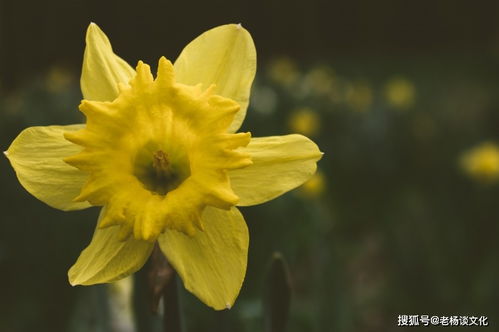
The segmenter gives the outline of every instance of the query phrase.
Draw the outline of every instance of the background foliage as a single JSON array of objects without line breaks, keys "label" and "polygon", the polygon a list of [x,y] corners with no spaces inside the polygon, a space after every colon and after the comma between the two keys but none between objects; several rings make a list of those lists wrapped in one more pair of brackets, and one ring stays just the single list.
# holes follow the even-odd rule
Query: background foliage
[{"label": "background foliage", "polygon": [[[184,291],[180,294],[186,331],[263,331],[265,281],[272,253],[279,250],[288,262],[292,293],[288,331],[395,331],[398,314],[463,315],[487,315],[492,326],[496,321],[499,302],[498,185],[499,162],[491,154],[478,158],[477,167],[463,167],[463,156],[481,143],[499,141],[499,49],[496,2],[485,1],[476,7],[465,1],[425,1],[408,3],[388,0],[345,2],[341,1],[201,2],[193,11],[192,4],[149,0],[141,4],[89,1],[18,2],[0,1],[0,145],[3,151],[23,128],[36,125],[67,124],[83,121],[76,109],[80,99],[78,80],[86,24],[94,20],[108,33],[116,51],[133,65],[139,58],[153,64],[161,54],[174,59],[183,45],[205,29],[231,21],[242,21],[255,38],[260,62],[247,119],[243,128],[256,136],[280,135],[300,131],[314,139],[326,154],[319,164],[320,174],[303,188],[264,205],[242,210],[250,227],[251,243],[247,278],[235,307],[228,312],[213,312]],[[110,322],[110,310],[104,286],[71,288],[65,273],[92,236],[97,209],[68,213],[57,211],[32,198],[19,184],[6,158],[0,160],[1,189],[0,194],[0,331],[119,331]],[[139,286],[135,296],[140,331],[159,330],[159,321],[144,309]],[[137,274],[136,284],[145,277]]]}]

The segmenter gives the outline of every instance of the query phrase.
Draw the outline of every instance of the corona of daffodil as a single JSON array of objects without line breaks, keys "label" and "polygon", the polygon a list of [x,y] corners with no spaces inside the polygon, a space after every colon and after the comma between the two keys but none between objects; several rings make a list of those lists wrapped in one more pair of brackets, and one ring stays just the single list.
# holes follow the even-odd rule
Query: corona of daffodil
[{"label": "corona of daffodil", "polygon": [[21,184],[33,195],[50,206],[63,210],[76,210],[96,206],[102,207],[93,238],[68,273],[71,285],[87,285],[110,282],[123,278],[141,268],[148,258],[156,242],[183,281],[186,288],[206,304],[218,310],[231,307],[240,290],[246,271],[249,236],[247,226],[237,206],[250,206],[268,201],[298,186],[311,177],[322,154],[312,141],[301,135],[252,138],[249,132],[236,133],[245,117],[250,91],[256,68],[256,51],[250,34],[238,24],[223,25],[206,32],[187,45],[174,64],[163,57],[159,59],[157,74],[153,76],[148,65],[139,61],[135,70],[114,54],[108,37],[93,23],[88,27],[81,80],[81,87],[84,98],[79,107],[86,117],[86,124],[26,128],[13,142],[6,152]]}]

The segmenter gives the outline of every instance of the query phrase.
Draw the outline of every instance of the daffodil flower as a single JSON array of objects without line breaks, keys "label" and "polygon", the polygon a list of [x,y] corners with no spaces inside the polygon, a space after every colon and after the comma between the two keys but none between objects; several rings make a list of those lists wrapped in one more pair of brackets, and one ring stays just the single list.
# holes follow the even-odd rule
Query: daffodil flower
[{"label": "daffodil flower", "polygon": [[159,59],[157,74],[154,78],[148,65],[139,62],[135,70],[115,54],[107,37],[95,23],[88,26],[81,81],[81,87],[84,99],[79,107],[86,117],[86,124],[26,128],[13,142],[6,152],[20,182],[28,192],[49,205],[60,210],[76,210],[96,206],[102,207],[93,238],[68,273],[71,285],[89,285],[115,281],[133,273],[144,265],[156,242],[183,281],[185,287],[207,305],[219,310],[231,307],[239,293],[246,271],[249,236],[247,226],[237,206],[248,206],[266,202],[298,186],[311,177],[322,154],[312,141],[300,135],[251,138],[250,133],[236,133],[245,117],[250,91],[256,68],[256,51],[250,34],[240,25],[223,25],[203,33],[184,49],[174,64],[163,57]]}]

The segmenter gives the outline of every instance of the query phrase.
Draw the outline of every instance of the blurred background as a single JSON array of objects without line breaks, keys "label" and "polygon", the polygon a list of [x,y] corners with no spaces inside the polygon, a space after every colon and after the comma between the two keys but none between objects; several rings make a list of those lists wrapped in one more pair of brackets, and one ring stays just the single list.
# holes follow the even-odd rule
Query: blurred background
[{"label": "blurred background", "polygon": [[[77,123],[83,121],[77,109],[80,100],[79,79],[86,26],[93,20],[107,33],[117,54],[134,66],[139,59],[154,65],[162,54],[173,60],[187,43],[210,27],[240,21],[252,34],[260,60],[248,115],[242,129],[260,137],[300,132],[315,140],[325,154],[314,177],[301,188],[263,205],[242,209],[251,233],[247,278],[235,306],[230,311],[214,312],[182,289],[180,295],[185,331],[263,331],[271,256],[280,251],[286,262],[292,291],[287,331],[397,331],[397,315],[487,316],[493,330],[498,321],[499,291],[499,224],[499,3],[491,0],[473,4],[465,0],[443,1],[283,1],[208,1],[200,3],[147,0],[141,2],[84,0],[62,1],[0,1],[0,148],[5,151],[20,131],[28,126]],[[19,184],[6,158],[0,158],[0,331],[132,331],[126,322],[120,328],[106,286],[70,287],[65,273],[91,239],[98,211],[94,209],[68,213],[52,209],[28,194]],[[136,320],[136,331],[161,331],[158,320],[141,305],[140,272],[135,277],[135,293],[127,286],[116,286],[119,292],[134,299],[128,318]]]}]

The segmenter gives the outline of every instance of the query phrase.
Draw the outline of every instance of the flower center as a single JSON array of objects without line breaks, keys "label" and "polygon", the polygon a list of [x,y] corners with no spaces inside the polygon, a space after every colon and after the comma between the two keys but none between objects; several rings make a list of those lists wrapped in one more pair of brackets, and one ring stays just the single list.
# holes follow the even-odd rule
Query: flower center
[{"label": "flower center", "polygon": [[139,150],[135,158],[133,173],[142,184],[144,188],[148,190],[154,194],[165,195],[169,192],[175,189],[191,174],[187,162],[173,162],[174,159],[165,152],[163,148],[158,148],[156,144],[150,142]]},{"label": "flower center", "polygon": [[188,86],[175,82],[173,65],[164,58],[160,58],[156,80],[152,75],[148,66],[140,62],[137,67],[137,74],[129,84],[120,86],[121,92],[113,102],[104,102],[84,100],[80,106],[87,119],[85,128],[80,131],[65,134],[66,139],[84,148],[80,153],[64,159],[67,163],[89,173],[89,179],[75,200],[81,201],[85,200],[94,205],[106,207],[99,223],[99,227],[121,226],[122,239],[131,236],[137,239],[153,241],[165,230],[175,230],[190,235],[203,228],[202,215],[206,206],[230,210],[239,200],[231,188],[228,170],[249,166],[252,162],[249,153],[239,149],[248,145],[251,133],[231,133],[227,131],[240,107],[235,101],[214,94],[212,87],[202,91],[201,86]]}]

